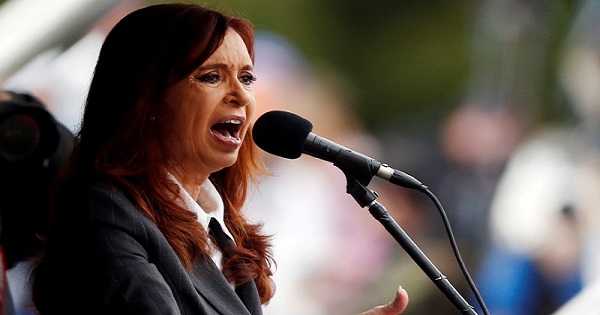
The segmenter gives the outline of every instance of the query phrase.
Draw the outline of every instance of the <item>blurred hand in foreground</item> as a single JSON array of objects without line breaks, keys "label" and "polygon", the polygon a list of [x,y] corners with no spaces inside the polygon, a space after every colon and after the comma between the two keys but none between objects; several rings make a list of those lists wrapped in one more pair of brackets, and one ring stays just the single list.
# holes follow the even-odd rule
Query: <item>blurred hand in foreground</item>
[{"label": "blurred hand in foreground", "polygon": [[368,311],[358,314],[361,315],[397,315],[403,312],[408,305],[409,299],[407,292],[401,287],[399,287],[395,297],[392,301],[387,304],[383,305],[377,306]]}]

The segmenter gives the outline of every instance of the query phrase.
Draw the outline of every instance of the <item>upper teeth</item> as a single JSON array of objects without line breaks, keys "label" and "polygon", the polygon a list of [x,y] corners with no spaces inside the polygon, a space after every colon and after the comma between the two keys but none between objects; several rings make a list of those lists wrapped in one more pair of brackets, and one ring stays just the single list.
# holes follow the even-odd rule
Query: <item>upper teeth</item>
[{"label": "upper teeth", "polygon": [[222,123],[235,124],[241,124],[241,121],[236,119],[232,119],[230,120],[225,121]]}]

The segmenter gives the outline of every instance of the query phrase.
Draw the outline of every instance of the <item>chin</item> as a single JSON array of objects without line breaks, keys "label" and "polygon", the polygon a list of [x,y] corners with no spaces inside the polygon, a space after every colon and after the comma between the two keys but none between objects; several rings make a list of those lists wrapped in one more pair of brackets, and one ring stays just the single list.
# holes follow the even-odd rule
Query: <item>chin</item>
[{"label": "chin", "polygon": [[229,167],[233,165],[237,162],[238,155],[237,152],[234,154],[229,154],[223,157],[223,168]]}]

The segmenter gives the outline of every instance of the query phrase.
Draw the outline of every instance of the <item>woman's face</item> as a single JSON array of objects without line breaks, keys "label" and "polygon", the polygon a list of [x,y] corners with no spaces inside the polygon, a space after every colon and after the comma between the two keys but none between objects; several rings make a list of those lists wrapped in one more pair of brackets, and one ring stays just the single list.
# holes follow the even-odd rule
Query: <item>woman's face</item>
[{"label": "woman's face", "polygon": [[162,117],[172,133],[166,146],[170,153],[178,161],[177,173],[203,178],[235,163],[242,142],[245,136],[256,107],[252,85],[255,79],[253,72],[253,64],[243,40],[233,29],[229,28],[220,47],[198,68],[190,76],[179,82],[168,91],[166,99],[168,108],[173,117]]}]

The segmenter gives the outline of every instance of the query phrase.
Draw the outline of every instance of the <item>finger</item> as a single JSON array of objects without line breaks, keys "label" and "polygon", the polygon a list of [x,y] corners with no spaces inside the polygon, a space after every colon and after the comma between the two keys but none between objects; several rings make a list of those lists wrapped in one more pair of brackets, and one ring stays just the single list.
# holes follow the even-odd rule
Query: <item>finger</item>
[{"label": "finger", "polygon": [[404,311],[408,304],[409,298],[407,292],[401,287],[399,287],[395,297],[392,301],[387,304],[375,307],[368,311],[364,312],[358,315],[397,315]]},{"label": "finger", "polygon": [[404,311],[408,304],[409,298],[407,292],[401,287],[399,287],[395,298],[389,304],[383,305],[381,310],[380,315],[396,315]]}]

